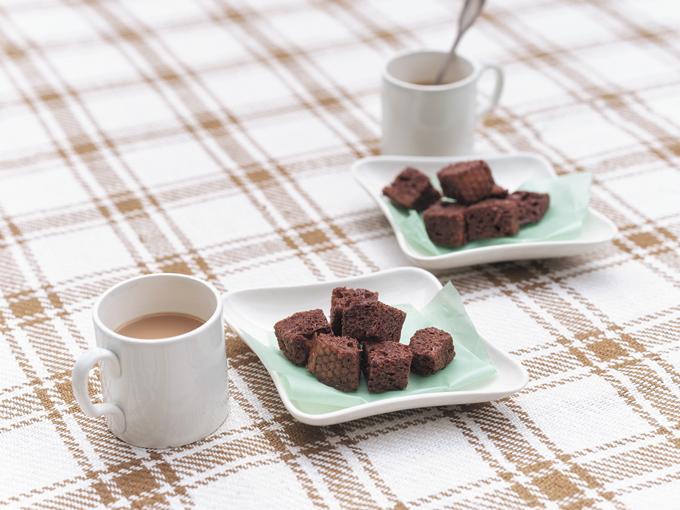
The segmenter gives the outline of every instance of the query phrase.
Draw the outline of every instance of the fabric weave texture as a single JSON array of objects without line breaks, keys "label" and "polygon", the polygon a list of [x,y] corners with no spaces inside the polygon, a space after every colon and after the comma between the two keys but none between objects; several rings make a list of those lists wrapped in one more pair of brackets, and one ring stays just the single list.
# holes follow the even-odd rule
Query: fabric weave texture
[{"label": "fabric weave texture", "polygon": [[[380,152],[380,74],[383,63],[396,52],[413,48],[449,49],[462,1],[433,0],[5,0],[0,7],[0,507],[45,509],[122,508],[526,509],[676,509],[680,485],[680,51],[680,8],[670,0],[512,0],[491,2],[458,49],[474,59],[498,61],[507,76],[499,107],[476,126],[476,150],[480,153],[534,152],[547,157],[559,175],[592,172],[591,206],[619,226],[617,239],[597,251],[575,257],[491,264],[437,272],[442,282],[453,282],[481,334],[520,360],[532,377],[524,391],[496,402],[401,411],[326,427],[305,426],[289,416],[259,358],[228,328],[226,334],[232,398],[229,418],[213,435],[195,444],[172,450],[144,450],[118,441],[99,419],[86,418],[74,401],[70,379],[75,360],[95,343],[90,310],[97,296],[116,283],[144,273],[178,272],[209,280],[221,291],[326,281],[407,265],[385,217],[349,173],[352,162]],[[95,372],[90,389],[95,400],[101,392]],[[480,96],[488,96],[492,84],[481,78]]]}]

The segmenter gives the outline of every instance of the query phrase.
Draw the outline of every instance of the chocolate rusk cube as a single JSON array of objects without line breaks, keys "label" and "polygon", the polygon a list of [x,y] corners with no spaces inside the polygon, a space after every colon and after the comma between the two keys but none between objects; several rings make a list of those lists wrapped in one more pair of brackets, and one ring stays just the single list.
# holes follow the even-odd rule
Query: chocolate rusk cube
[{"label": "chocolate rusk cube", "polygon": [[427,376],[431,375],[449,365],[455,356],[455,352],[451,335],[444,331],[434,327],[431,327],[419,330],[411,337],[410,346],[412,354],[411,370],[422,375]]},{"label": "chocolate rusk cube", "polygon": [[411,167],[406,167],[395,179],[391,184],[382,190],[383,194],[398,203],[406,207],[420,211],[424,210],[441,197],[440,192],[433,187],[428,176],[416,169]]},{"label": "chocolate rusk cube", "polygon": [[510,200],[488,199],[483,201],[469,206],[464,212],[468,230],[468,240],[472,240],[516,235],[519,231],[520,227],[519,222],[519,211],[516,202]]},{"label": "chocolate rusk cube", "polygon": [[457,203],[444,201],[438,201],[423,212],[423,220],[426,231],[430,239],[433,243],[444,246],[453,247],[459,247],[467,243],[467,231],[464,213],[466,206]]},{"label": "chocolate rusk cube", "polygon": [[437,174],[444,195],[454,199],[463,204],[472,204],[488,198],[492,192],[494,181],[489,167],[485,161],[479,160],[456,163],[443,168]]},{"label": "chocolate rusk cube", "polygon": [[331,328],[321,308],[309,311],[297,312],[289,317],[281,320],[274,325],[274,331],[280,348],[283,352],[284,356],[296,365],[304,365],[307,361],[311,345],[312,336],[316,333],[331,333]]},{"label": "chocolate rusk cube", "polygon": [[490,195],[489,198],[493,198],[504,199],[508,197],[508,190],[501,187],[496,184],[494,184]]},{"label": "chocolate rusk cube", "polygon": [[367,300],[371,302],[378,302],[378,293],[360,288],[355,289],[343,287],[338,287],[332,290],[331,301],[331,318],[330,323],[333,333],[337,336],[342,335],[342,311],[347,308],[352,301],[361,300]]},{"label": "chocolate rusk cube", "polygon": [[548,194],[523,191],[516,191],[508,196],[508,199],[517,203],[519,211],[519,222],[520,226],[533,223],[538,223],[547,211],[549,207],[550,197]]},{"label": "chocolate rusk cube", "polygon": [[405,389],[408,383],[412,354],[409,346],[396,342],[372,342],[364,342],[362,357],[362,371],[366,379],[369,391],[377,393],[388,391]]},{"label": "chocolate rusk cube", "polygon": [[345,392],[357,391],[359,386],[361,352],[357,339],[329,334],[319,333],[313,337],[307,365],[307,370],[315,376],[319,382]]},{"label": "chocolate rusk cube", "polygon": [[354,338],[361,342],[368,340],[400,342],[401,330],[406,317],[406,313],[398,309],[385,304],[379,301],[375,302],[364,300],[351,302],[348,308],[343,310],[342,319],[342,335]]}]

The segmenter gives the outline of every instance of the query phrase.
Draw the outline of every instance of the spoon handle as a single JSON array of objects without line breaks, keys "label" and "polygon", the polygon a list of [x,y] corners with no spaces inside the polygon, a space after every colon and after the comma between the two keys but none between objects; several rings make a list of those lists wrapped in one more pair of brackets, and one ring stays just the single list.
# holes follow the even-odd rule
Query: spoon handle
[{"label": "spoon handle", "polygon": [[481,13],[484,6],[485,0],[466,0],[459,17],[458,33],[450,51],[443,63],[434,82],[434,85],[439,85],[448,69],[456,56],[456,48],[463,35],[474,22]]},{"label": "spoon handle", "polygon": [[459,30],[459,32],[450,51],[446,57],[440,69],[434,82],[434,85],[439,85],[443,79],[444,75],[450,66],[454,59],[456,55],[455,50],[461,38],[462,34]]}]

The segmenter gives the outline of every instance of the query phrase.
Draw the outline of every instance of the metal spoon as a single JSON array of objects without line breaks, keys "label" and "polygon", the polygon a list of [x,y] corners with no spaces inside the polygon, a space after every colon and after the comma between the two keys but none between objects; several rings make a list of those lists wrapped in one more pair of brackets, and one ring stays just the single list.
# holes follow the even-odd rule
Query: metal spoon
[{"label": "metal spoon", "polygon": [[460,15],[459,18],[459,24],[457,36],[450,51],[443,64],[434,82],[434,85],[439,85],[449,67],[455,58],[456,48],[463,35],[474,22],[481,13],[485,3],[485,0],[466,0]]}]

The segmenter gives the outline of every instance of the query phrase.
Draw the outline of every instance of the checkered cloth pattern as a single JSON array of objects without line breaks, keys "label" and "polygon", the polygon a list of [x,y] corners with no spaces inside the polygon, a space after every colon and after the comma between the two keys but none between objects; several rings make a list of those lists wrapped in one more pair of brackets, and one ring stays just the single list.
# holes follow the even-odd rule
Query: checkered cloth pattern
[{"label": "checkered cloth pattern", "polygon": [[[437,273],[442,282],[454,282],[481,334],[522,361],[532,379],[524,391],[496,402],[395,412],[327,427],[301,425],[286,412],[260,359],[230,330],[226,336],[231,382],[231,412],[225,423],[209,438],[178,450],[145,450],[117,441],[100,420],[84,416],[73,399],[70,377],[75,360],[94,343],[90,311],[96,297],[117,282],[143,273],[180,272],[210,280],[222,293],[250,287],[307,283],[363,274],[407,264],[383,215],[348,173],[357,158],[380,153],[380,71],[385,60],[400,49],[450,47],[461,0],[4,0],[0,6],[0,508],[132,508],[521,509],[668,509],[680,506],[680,34],[680,8],[671,0],[510,0],[489,2],[483,16],[465,37],[459,51],[475,58],[497,60],[506,70],[506,86],[499,108],[477,127],[478,152],[530,151],[547,156],[559,173],[594,172],[591,206],[618,224],[619,237],[603,248],[579,257],[484,265]],[[91,377],[91,394],[99,394],[98,379]]]}]

